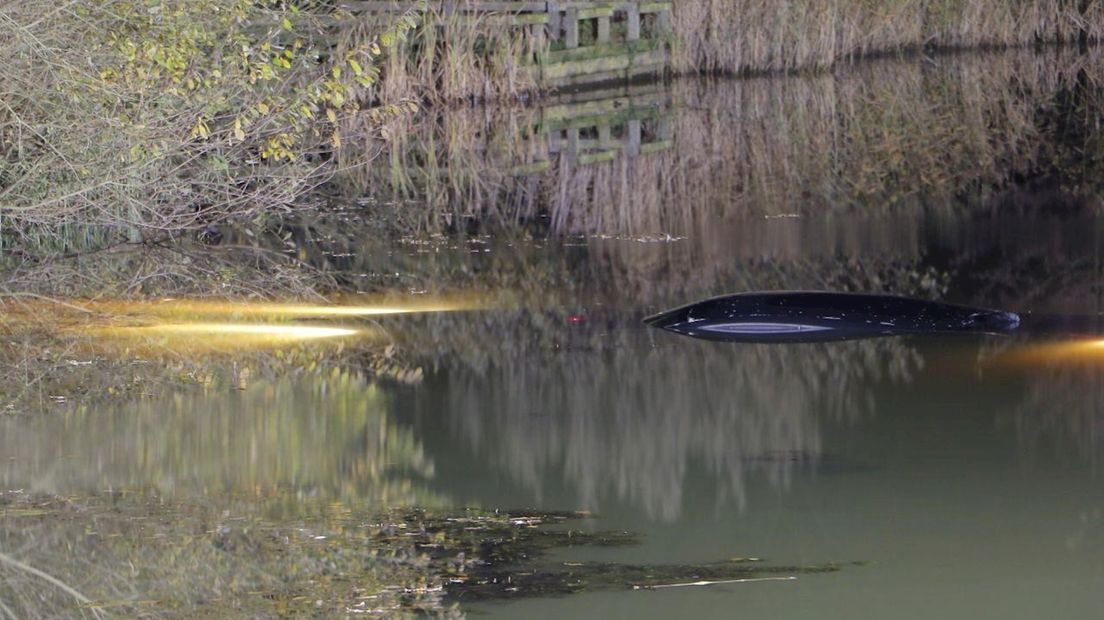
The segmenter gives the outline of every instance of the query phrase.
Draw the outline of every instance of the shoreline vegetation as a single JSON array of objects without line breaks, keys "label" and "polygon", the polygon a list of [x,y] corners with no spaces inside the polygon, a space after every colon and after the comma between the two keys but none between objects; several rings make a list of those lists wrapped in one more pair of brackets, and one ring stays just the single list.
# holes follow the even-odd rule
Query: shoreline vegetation
[{"label": "shoreline vegetation", "polygon": [[1091,0],[800,0],[779,5],[768,0],[702,0],[693,2],[675,2],[672,25],[678,39],[673,60],[676,72],[718,72],[728,74],[779,72],[809,69],[825,69],[842,62],[912,50],[941,50],[1021,47],[1054,43],[1079,43],[1084,45],[1099,41],[1104,33],[1104,3]]},{"label": "shoreline vegetation", "polygon": [[[0,95],[0,248],[7,264],[15,260],[76,255],[124,242],[141,244],[186,235],[217,241],[219,223],[231,219],[258,220],[325,203],[329,183],[339,174],[368,174],[385,165],[375,144],[421,107],[442,109],[452,102],[533,102],[542,98],[517,61],[546,43],[539,28],[517,37],[493,19],[463,19],[443,15],[432,3],[410,2],[410,12],[370,17],[348,13],[324,3],[238,0],[191,2],[114,0],[106,3],[9,3],[0,8],[0,20],[12,34],[0,46],[9,61],[0,71],[6,89]],[[675,75],[819,72],[866,57],[914,50],[1079,44],[1084,52],[1104,34],[1104,3],[1091,0],[897,0],[877,3],[866,0],[798,1],[783,5],[753,0],[709,0],[674,3],[670,64]]]},{"label": "shoreline vegetation", "polygon": [[[785,486],[794,473],[832,465],[807,403],[829,400],[838,419],[872,401],[863,381],[883,372],[886,384],[911,382],[924,358],[896,341],[807,354],[797,386],[778,407],[763,378],[791,367],[774,350],[710,351],[689,368],[672,367],[661,351],[610,361],[609,352],[634,342],[609,338],[606,327],[638,317],[618,312],[626,289],[636,305],[663,307],[716,286],[801,286],[890,291],[941,298],[965,277],[985,277],[989,299],[1047,299],[1054,290],[1096,285],[1081,245],[1058,257],[1024,239],[1086,230],[1104,189],[1104,144],[1101,139],[1103,0],[680,0],[672,13],[671,73],[683,76],[770,76],[736,81],[673,80],[657,86],[631,114],[617,109],[586,125],[569,115],[542,126],[553,101],[516,62],[547,43],[539,31],[513,38],[493,19],[458,20],[417,1],[408,12],[363,20],[323,0],[30,0],[0,5],[0,329],[0,415],[14,454],[0,499],[0,616],[417,614],[460,616],[457,600],[565,594],[586,590],[676,587],[834,572],[852,565],[773,566],[748,557],[697,566],[549,563],[545,554],[573,547],[634,545],[634,533],[563,530],[588,514],[462,511],[431,482],[448,470],[422,432],[398,416],[382,383],[405,386],[434,381],[448,364],[456,387],[440,392],[464,436],[498,439],[504,476],[530,489],[541,472],[563,468],[568,445],[582,468],[563,477],[592,489],[612,479],[654,519],[675,520],[680,479],[662,477],[704,452],[734,506],[743,506],[749,480]],[[362,320],[360,338],[267,347],[185,333],[191,349],[150,331],[162,318],[147,307],[133,314],[95,310],[93,301],[232,298],[226,322],[319,330],[350,325],[244,315],[239,301],[273,299],[318,302],[382,289],[432,298],[460,290],[491,299],[483,322],[457,320],[454,314]],[[977,206],[993,221],[1033,200],[1069,212],[1062,228],[1030,221],[1014,235],[993,227],[992,244],[947,264],[923,256],[925,230],[917,222],[878,237],[878,221],[838,221],[811,232],[747,227],[748,218],[788,218],[839,207],[891,218],[934,206],[933,227],[957,232],[958,205]],[[699,376],[719,365],[732,368],[730,383],[760,415],[723,410],[700,428],[672,428],[659,447],[620,432],[672,423],[669,415],[639,420],[633,398],[645,393],[657,412],[707,408],[697,393],[652,393],[658,377]],[[1083,402],[1072,421],[1036,417],[1032,409],[1093,383],[1092,369],[1058,369],[1030,389],[1033,400],[1017,413],[1028,438],[1041,443],[1056,426],[1077,439],[1096,421]],[[537,392],[556,410],[573,410],[573,399],[611,399],[614,423],[530,413],[506,419]],[[1016,54],[862,63],[858,60],[915,51],[1013,48]],[[515,388],[493,411],[472,397],[509,380]],[[599,146],[568,156],[545,147],[563,139]],[[88,443],[105,448],[95,468],[71,458]],[[563,439],[535,451],[524,441],[534,428]],[[94,324],[129,334],[110,342],[86,330]],[[740,434],[746,442],[709,451],[712,438]],[[804,244],[814,236],[827,251],[811,257]],[[570,237],[575,249],[544,242],[547,236]],[[610,314],[568,314],[593,303]],[[207,402],[212,393],[235,395],[217,408]],[[994,268],[987,254],[1019,257]],[[559,352],[534,365],[531,351]],[[172,455],[155,465],[135,455]],[[641,144],[620,130],[635,123]]]},{"label": "shoreline vegetation", "polygon": [[[817,73],[865,59],[919,51],[986,50],[1064,45],[1088,47],[1104,38],[1104,3],[1094,0],[802,0],[780,4],[766,0],[699,0],[672,3],[670,21],[670,71],[673,76],[756,76],[803,72]],[[450,10],[431,2],[405,43],[392,49],[381,66],[380,98],[415,97],[435,104],[531,101],[545,95],[528,70],[527,59],[551,43],[544,29],[519,26],[507,28],[495,13],[473,14]],[[363,37],[366,23],[368,32],[387,26],[387,14],[368,15],[341,31],[343,45]]]},{"label": "shoreline vegetation", "polygon": [[462,604],[607,591],[647,591],[675,587],[695,587],[763,581],[791,581],[861,569],[867,562],[853,561],[778,565],[757,557],[735,557],[697,564],[642,564],[562,560],[592,549],[614,549],[640,544],[643,537],[633,532],[595,529],[595,517],[585,513],[544,511],[398,508],[377,511],[354,503],[292,500],[282,491],[260,498],[215,494],[200,501],[186,502],[157,494],[111,493],[52,497],[20,492],[0,492],[0,539],[6,551],[0,554],[0,596],[10,617],[275,617],[464,618]]}]

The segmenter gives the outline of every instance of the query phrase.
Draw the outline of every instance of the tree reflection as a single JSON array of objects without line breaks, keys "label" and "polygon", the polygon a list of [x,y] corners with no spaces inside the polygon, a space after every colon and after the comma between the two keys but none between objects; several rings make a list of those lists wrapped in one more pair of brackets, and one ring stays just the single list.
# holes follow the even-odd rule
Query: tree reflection
[{"label": "tree reflection", "polygon": [[1104,357],[1093,360],[1069,360],[1063,362],[1045,364],[1042,368],[1033,368],[1023,398],[1016,408],[1014,423],[1023,448],[1027,454],[1054,453],[1076,462],[1089,465],[1095,473],[1104,458],[1104,376],[1100,375]]},{"label": "tree reflection", "polygon": [[684,508],[683,491],[695,468],[702,467],[715,482],[717,506],[746,507],[749,480],[760,477],[784,489],[796,470],[815,469],[822,458],[822,425],[828,421],[851,422],[872,412],[874,388],[882,383],[908,383],[923,360],[900,339],[786,347],[730,346],[681,341],[672,347],[672,337],[631,329],[610,333],[604,346],[505,356],[481,367],[453,364],[430,380],[411,406],[420,411],[445,410],[452,432],[480,459],[508,474],[541,501],[544,487],[559,474],[569,484],[580,507],[599,510],[610,498],[638,507],[654,519],[677,520]]},{"label": "tree reflection", "polygon": [[297,374],[279,379],[254,381],[240,390],[210,391],[194,389],[126,405],[67,408],[47,415],[1,419],[0,450],[7,458],[0,466],[0,483],[4,487],[55,493],[117,489],[150,490],[181,497],[216,494],[262,498],[278,494],[285,497],[356,500],[381,507],[433,503],[439,500],[423,490],[425,481],[434,477],[434,463],[411,432],[396,426],[389,412],[388,400],[379,388],[348,372],[336,371],[327,375]]}]

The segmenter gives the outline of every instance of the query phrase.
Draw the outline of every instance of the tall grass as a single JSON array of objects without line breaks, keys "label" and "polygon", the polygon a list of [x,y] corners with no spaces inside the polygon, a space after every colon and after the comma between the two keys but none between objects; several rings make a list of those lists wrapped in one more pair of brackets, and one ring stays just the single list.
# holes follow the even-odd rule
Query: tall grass
[{"label": "tall grass", "polygon": [[[481,101],[522,98],[538,90],[538,84],[530,71],[533,54],[545,47],[548,38],[542,26],[509,26],[507,15],[454,12],[444,12],[441,7],[432,7],[421,15],[421,22],[405,43],[389,50],[378,92],[380,99],[386,101],[415,97],[437,102],[464,100]],[[388,14],[367,14],[340,27],[338,35],[338,49],[355,48],[372,39],[394,19]]]},{"label": "tall grass", "polygon": [[[828,0],[684,0],[672,2],[672,68],[677,74],[778,72],[825,68],[860,57],[921,48],[973,48],[1098,41],[1104,33],[1104,3],[1091,0]],[[431,9],[407,44],[392,51],[380,90],[382,100],[419,96],[434,101],[526,99],[541,89],[528,69],[534,53],[548,45],[547,32],[543,26],[510,26],[504,14],[449,13]],[[343,30],[343,42],[356,45],[385,25],[386,15],[368,16]]]},{"label": "tall grass", "polygon": [[[883,61],[836,74],[707,84],[695,81],[677,82],[673,90],[673,146],[668,150],[589,165],[572,165],[565,156],[547,155],[547,137],[538,132],[541,110],[461,110],[397,120],[372,142],[337,154],[360,173],[338,177],[337,184],[348,194],[399,204],[407,223],[432,233],[466,218],[496,218],[501,221],[547,221],[559,233],[632,237],[664,234],[710,239],[728,223],[751,214],[786,215],[840,207],[882,208],[897,205],[945,205],[965,201],[980,202],[1004,189],[1013,178],[1049,165],[1052,119],[1042,113],[1077,89],[1093,93],[1099,86],[1085,76],[1097,75],[1104,60],[1098,55],[1020,53],[948,58],[939,69],[920,61]],[[516,175],[513,168],[543,159],[550,160],[547,173]],[[356,167],[354,159],[382,152],[375,167]],[[1091,107],[1082,111],[1088,132],[1093,122]],[[1091,152],[1084,162],[1101,160]]]},{"label": "tall grass", "polygon": [[1104,5],[1098,2],[1080,3],[1063,0],[791,0],[785,3],[768,0],[697,0],[674,3],[672,22],[678,41],[673,58],[676,71],[734,73],[822,68],[855,57],[929,45],[943,47],[1019,46],[1045,42],[1076,42],[1083,36],[1098,40],[1104,31]]}]

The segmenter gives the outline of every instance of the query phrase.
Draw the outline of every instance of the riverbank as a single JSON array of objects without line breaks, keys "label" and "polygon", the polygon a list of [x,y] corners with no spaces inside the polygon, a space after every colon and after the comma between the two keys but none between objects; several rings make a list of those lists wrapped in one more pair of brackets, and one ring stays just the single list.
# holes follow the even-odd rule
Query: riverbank
[{"label": "riverbank", "polygon": [[[674,3],[653,9],[658,13],[633,18],[633,26],[621,4],[600,1],[559,3],[545,15],[540,3],[516,2],[516,14],[504,2],[490,6],[474,0],[454,4],[428,3],[409,39],[390,52],[382,69],[379,100],[414,97],[435,103],[532,101],[555,89],[555,81],[545,82],[533,68],[563,51],[565,35],[580,46],[580,59],[602,54],[596,40],[624,44],[627,29],[643,43],[655,43],[668,50],[667,74],[677,76],[716,75],[737,76],[775,74],[803,71],[818,72],[867,58],[922,50],[933,54],[941,51],[1020,48],[1055,44],[1089,46],[1104,36],[1104,5],[1093,1],[1031,0],[1013,3],[1002,0],[898,0],[872,3],[865,0],[796,1],[780,4],[763,0],[708,0]],[[354,19],[341,28],[341,46],[355,45],[387,25],[394,13],[357,12]],[[566,9],[581,18],[567,36]],[[349,7],[362,12],[382,3],[349,2]],[[609,76],[633,73],[621,64],[606,63],[620,71]],[[635,5],[631,13],[639,15],[644,5]]]},{"label": "riverbank", "polygon": [[1023,3],[1004,0],[898,0],[871,2],[864,0],[801,0],[780,4],[766,0],[703,0],[675,3],[672,24],[678,40],[673,56],[676,73],[717,72],[731,74],[823,69],[864,57],[924,48],[936,51],[950,49],[1021,47],[1051,43],[1098,42],[1104,32],[1104,4],[1092,1],[1032,0]]},{"label": "riverbank", "polygon": [[[172,244],[180,234],[217,245],[221,223],[237,218],[275,227],[291,211],[356,200],[388,237],[456,230],[456,216],[471,222],[493,213],[528,219],[550,217],[554,232],[589,233],[593,222],[618,221],[617,235],[682,234],[692,223],[668,221],[655,212],[663,191],[647,190],[662,169],[684,169],[674,183],[701,186],[693,172],[710,166],[680,167],[688,159],[734,119],[708,118],[699,126],[675,126],[665,120],[672,106],[714,106],[696,96],[672,96],[657,83],[650,98],[588,96],[564,106],[555,122],[547,122],[546,109],[557,104],[525,68],[525,59],[552,45],[543,26],[503,27],[501,21],[430,11],[333,19],[317,15],[262,11],[227,0],[209,0],[232,4],[246,18],[275,23],[260,31],[195,7],[162,22],[140,12],[95,11],[96,27],[71,36],[27,7],[5,7],[4,17],[27,26],[7,45],[13,60],[3,72],[27,91],[4,96],[10,110],[0,116],[4,168],[0,176],[0,250],[7,265],[82,255],[121,244]],[[1022,76],[1030,93],[1076,91],[1073,101],[1096,88],[1097,49],[1069,48],[976,56],[961,83],[929,84],[918,61],[901,98],[865,79],[867,105],[837,107],[843,94],[825,69],[835,67],[845,90],[855,74],[878,73],[880,63],[843,65],[864,56],[918,48],[1020,46],[1054,42],[1095,42],[1104,28],[1101,5],[1037,0],[1013,4],[970,0],[952,6],[929,2],[868,6],[863,2],[790,3],[773,12],[749,2],[676,3],[662,37],[673,73],[722,75],[811,71],[807,81],[772,82],[797,86],[798,94],[772,93],[759,81],[748,82],[740,109],[782,123],[745,143],[737,136],[723,136],[710,147],[726,159],[745,159],[747,171],[736,189],[782,213],[798,202],[907,202],[920,194],[954,192],[960,183],[1001,182],[976,167],[1013,158],[1037,125],[1016,98],[988,98]],[[804,188],[798,196],[788,191],[826,168],[851,167],[846,187]],[[554,187],[546,185],[564,139],[566,161],[598,164]],[[953,130],[926,133],[944,105],[967,109]],[[937,174],[917,174],[918,160],[961,142]],[[456,101],[528,102],[451,115]],[[628,172],[618,152],[647,154],[651,173]],[[248,42],[240,59],[225,59],[221,30]],[[918,181],[887,196],[879,188],[885,174]],[[488,123],[507,122],[506,140],[490,145]],[[657,23],[645,23],[645,31],[657,37]],[[208,30],[196,32],[192,24],[199,18]],[[43,64],[56,69],[34,78]],[[619,184],[626,174],[646,177]],[[625,26],[612,20],[613,37]]]}]

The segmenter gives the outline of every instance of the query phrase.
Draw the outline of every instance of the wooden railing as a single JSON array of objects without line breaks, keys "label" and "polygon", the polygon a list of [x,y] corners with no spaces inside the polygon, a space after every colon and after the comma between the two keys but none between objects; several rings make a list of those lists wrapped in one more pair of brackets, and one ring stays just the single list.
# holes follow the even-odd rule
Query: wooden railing
[{"label": "wooden railing", "polygon": [[[525,161],[497,162],[497,167],[509,169],[514,175],[523,176],[542,174],[556,167],[557,158],[565,159],[568,166],[584,166],[613,161],[620,157],[633,158],[670,149],[673,143],[672,117],[674,104],[671,95],[664,87],[652,85],[637,85],[554,97],[552,101],[532,111],[536,116],[527,126],[529,131],[520,142],[527,144]],[[520,143],[511,136],[510,144]]]},{"label": "wooden railing", "polygon": [[[668,64],[667,41],[670,34],[671,0],[619,0],[615,1],[551,0],[540,1],[434,0],[426,5],[439,14],[447,16],[468,14],[501,15],[513,26],[546,29],[549,46],[537,56],[537,76],[542,85],[551,86],[571,85],[631,78],[646,74],[660,74]],[[408,11],[418,3],[408,0],[345,0],[340,6],[353,12],[373,13]],[[614,24],[622,26],[614,37]],[[582,44],[586,32],[588,44]],[[645,19],[650,26],[645,33]]]}]

